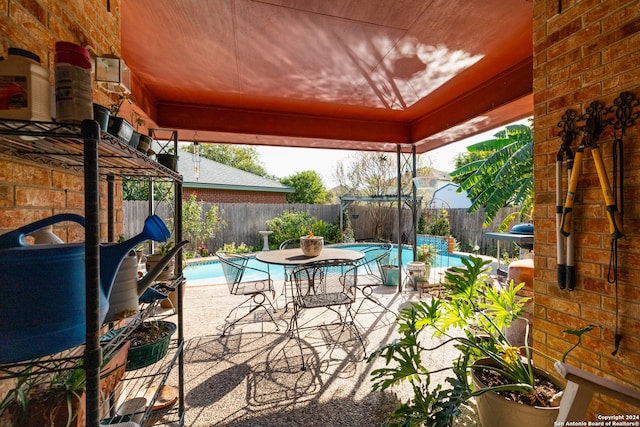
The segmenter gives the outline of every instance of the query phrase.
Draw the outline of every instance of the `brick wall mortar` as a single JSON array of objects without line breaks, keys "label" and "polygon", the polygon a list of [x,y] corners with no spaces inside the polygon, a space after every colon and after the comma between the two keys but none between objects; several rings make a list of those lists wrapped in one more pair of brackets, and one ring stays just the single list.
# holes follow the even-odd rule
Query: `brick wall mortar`
[{"label": "brick wall mortar", "polygon": [[[601,327],[589,333],[583,344],[567,361],[584,369],[634,387],[640,384],[640,327],[636,326],[639,322],[640,273],[637,261],[639,230],[634,226],[640,218],[635,196],[640,196],[640,158],[637,147],[640,137],[640,122],[625,135],[625,196],[624,217],[626,237],[619,241],[618,312],[620,331],[624,336],[618,356],[612,356],[616,319],[616,285],[608,282],[610,247],[609,225],[599,184],[590,152],[585,153],[574,206],[577,283],[574,292],[558,289],[556,273],[555,196],[555,155],[560,145],[558,122],[566,109],[573,109],[582,114],[591,101],[598,100],[609,106],[622,91],[630,91],[640,98],[640,45],[639,2],[635,0],[599,0],[563,1],[563,12],[558,15],[557,2],[534,0],[534,131],[536,255],[534,325],[534,345],[540,350],[555,353],[563,351],[571,339],[563,330],[593,324]],[[636,413],[636,409],[596,396],[589,409],[590,420],[594,420],[597,414]],[[606,169],[610,175],[613,163],[611,152],[613,133],[608,130],[602,134],[601,145]],[[553,372],[552,363],[542,361],[544,367]],[[568,184],[565,178],[562,184],[565,190]]]}]

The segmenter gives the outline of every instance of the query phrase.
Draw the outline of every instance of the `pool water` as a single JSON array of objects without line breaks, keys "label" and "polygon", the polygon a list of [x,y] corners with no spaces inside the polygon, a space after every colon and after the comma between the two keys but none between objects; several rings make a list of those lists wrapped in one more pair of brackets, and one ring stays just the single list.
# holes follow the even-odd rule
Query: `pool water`
[{"label": "pool water", "polygon": [[[187,279],[187,286],[194,286],[216,284],[226,284],[222,269],[218,260],[202,261],[189,264],[184,270],[183,274]],[[257,269],[269,272],[273,280],[284,280],[284,267],[277,265],[270,265],[257,260],[253,257],[248,261],[248,266]],[[444,267],[459,266],[463,266],[460,256],[444,254],[446,255],[438,255],[433,268]],[[407,247],[403,247],[402,258],[403,264],[406,268],[408,262],[413,261],[413,250]],[[347,245],[339,245],[340,248],[356,250],[364,250],[369,245],[363,244],[349,244]],[[251,272],[251,270],[246,270],[244,279],[251,280],[251,276],[260,276],[259,272]],[[390,256],[391,260],[397,259],[397,246],[394,244]]]}]

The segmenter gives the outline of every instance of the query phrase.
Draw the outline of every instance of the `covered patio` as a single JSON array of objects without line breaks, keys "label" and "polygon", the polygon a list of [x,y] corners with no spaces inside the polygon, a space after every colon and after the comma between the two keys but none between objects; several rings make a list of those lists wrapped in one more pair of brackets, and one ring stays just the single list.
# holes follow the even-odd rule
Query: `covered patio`
[{"label": "covered patio", "polygon": [[[561,141],[559,122],[569,109],[581,116],[597,101],[608,107],[625,91],[640,97],[640,2],[636,0],[432,0],[215,0],[101,0],[46,2],[9,0],[2,3],[2,48],[21,47],[37,53],[53,77],[55,41],[65,40],[90,48],[97,55],[114,55],[125,60],[132,73],[131,104],[124,104],[122,117],[129,117],[134,110],[146,121],[139,131],[155,128],[176,129],[181,141],[342,149],[389,152],[408,158],[533,115],[535,191],[533,346],[558,358],[568,338],[563,329],[597,325],[567,362],[635,389],[640,384],[639,267],[637,262],[640,212],[638,205],[640,158],[636,147],[640,136],[638,125],[604,131],[600,137],[606,170],[613,170],[613,141],[623,139],[625,152],[624,214],[624,238],[612,240],[596,169],[582,167],[574,206],[576,279],[574,291],[557,287],[556,189],[555,164]],[[221,341],[213,324],[219,314],[210,303],[225,296],[213,288],[211,294],[186,294],[187,355],[190,363],[187,416],[196,424],[242,425],[253,410],[265,425],[275,420],[270,394],[256,392],[258,381],[291,408],[290,419],[312,425],[303,402],[324,404],[330,390],[342,399],[346,378],[357,378],[343,401],[357,400],[373,411],[386,404],[367,394],[365,364],[343,364],[352,354],[317,357],[317,374],[283,386],[278,382],[289,359],[286,340],[255,323]],[[1,157],[0,228],[4,232],[58,212],[84,211],[82,174],[67,172],[9,157]],[[597,420],[600,415],[637,414],[637,408],[597,395],[589,405],[588,419]],[[391,337],[391,318],[372,314],[368,350]],[[117,101],[119,96],[102,91],[94,81],[92,101],[107,106]],[[582,142],[584,123],[580,122],[573,150]],[[225,378],[224,396],[216,389],[216,378]],[[400,306],[404,294],[395,292],[387,296]],[[540,359],[540,367],[553,372],[553,365]],[[106,183],[101,181],[100,197],[107,198]],[[300,392],[298,398],[285,394],[288,387]],[[102,215],[100,220],[105,238],[108,221]],[[70,234],[68,241],[81,241],[83,236]],[[117,220],[115,234],[123,227]],[[319,409],[331,411],[331,403]],[[374,418],[361,418],[364,425]]]}]

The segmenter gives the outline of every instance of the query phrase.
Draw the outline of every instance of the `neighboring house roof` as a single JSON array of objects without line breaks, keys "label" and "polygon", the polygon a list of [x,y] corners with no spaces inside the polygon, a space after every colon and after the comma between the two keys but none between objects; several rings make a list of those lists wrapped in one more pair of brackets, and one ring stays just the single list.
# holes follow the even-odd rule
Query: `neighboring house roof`
[{"label": "neighboring house roof", "polygon": [[196,180],[193,155],[185,151],[179,151],[178,170],[183,176],[183,188],[196,188],[226,190],[255,191],[268,192],[291,193],[295,192],[294,188],[287,186],[275,181],[226,165],[201,157],[200,159],[199,176]]},{"label": "neighboring house roof", "polygon": [[469,208],[471,205],[471,201],[467,196],[467,191],[457,192],[459,185],[452,183],[447,183],[434,191],[433,196],[429,204],[429,208],[444,208],[448,209],[457,208]]}]

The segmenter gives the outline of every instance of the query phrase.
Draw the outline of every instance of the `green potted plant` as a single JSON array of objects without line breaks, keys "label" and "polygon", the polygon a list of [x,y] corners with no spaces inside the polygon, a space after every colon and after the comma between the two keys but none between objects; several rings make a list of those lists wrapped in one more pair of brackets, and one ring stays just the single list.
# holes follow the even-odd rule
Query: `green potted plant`
[{"label": "green potted plant", "polygon": [[164,152],[156,153],[157,162],[166,167],[172,170],[177,171],[178,158],[177,154],[173,152],[173,149],[168,150],[170,151]]},{"label": "green potted plant", "polygon": [[[137,143],[136,147],[141,153],[147,154],[152,144],[152,138],[148,135],[143,134],[139,132],[141,126],[143,126],[146,122],[145,120],[137,111],[133,110],[131,114],[132,114],[132,122],[134,123],[135,127],[134,135],[137,134]],[[134,142],[131,142],[132,147]]]},{"label": "green potted plant", "polygon": [[[152,254],[146,256],[146,260],[145,267],[147,272],[151,271],[157,263],[161,262],[162,260],[172,248],[174,243],[170,240],[157,246],[157,250]],[[173,258],[168,261],[166,265],[156,279],[158,281],[168,281],[172,279],[174,275],[175,260]]]},{"label": "green potted plant", "polygon": [[437,257],[439,251],[435,245],[427,244],[423,244],[416,247],[416,260],[409,262],[407,266],[409,273],[412,277],[416,286],[420,283],[428,285],[431,269],[431,267],[435,264]]},{"label": "green potted plant", "polygon": [[120,94],[118,98],[118,101],[111,104],[110,107],[111,114],[109,118],[109,124],[107,130],[108,133],[122,140],[125,143],[129,145],[134,133],[134,129],[132,125],[123,118],[118,116],[125,101],[131,103],[132,101],[129,95]]},{"label": "green potted plant", "polygon": [[[400,311],[398,323],[401,337],[392,343],[381,347],[369,357],[369,362],[380,357],[387,362],[386,366],[372,371],[373,390],[384,390],[403,381],[410,382],[414,394],[413,398],[405,402],[390,416],[389,425],[409,425],[450,426],[464,404],[472,397],[476,397],[479,418],[483,425],[518,426],[529,425],[552,426],[556,416],[561,388],[553,378],[533,365],[533,354],[548,358],[525,343],[522,347],[513,347],[503,333],[503,328],[522,316],[525,299],[516,295],[524,284],[511,284],[501,289],[494,288],[486,273],[489,262],[476,257],[462,260],[466,267],[448,272],[447,299],[422,300]],[[447,344],[455,345],[461,354],[452,364],[437,371],[429,371],[424,364],[430,351],[435,351]],[[431,349],[423,345],[420,337],[422,333],[442,338],[442,342]],[[431,373],[447,370],[453,374],[443,383],[431,385]],[[580,342],[581,335],[593,328],[589,326],[581,329],[564,331],[578,337],[578,343],[564,353],[563,358]],[[498,405],[520,405],[510,409],[511,416],[501,415]],[[491,420],[491,416],[501,417],[498,422]],[[527,419],[529,412],[533,413],[532,419]],[[510,399],[517,399],[522,403],[517,403]]]},{"label": "green potted plant", "polygon": [[[74,362],[70,362],[65,366],[61,366],[52,373],[42,372],[42,366],[47,366],[47,360],[43,358],[34,361],[29,365],[16,377],[14,386],[5,395],[0,403],[0,425],[9,426],[49,427],[56,426],[72,427],[85,425],[85,399],[86,377],[82,359],[78,359]],[[128,356],[130,341],[125,341],[116,352],[106,359],[101,368],[100,381],[100,390],[102,396],[109,396],[123,377],[125,372]]]},{"label": "green potted plant", "polygon": [[384,286],[397,286],[399,278],[399,270],[397,258],[396,256],[392,256],[389,260],[389,265],[382,265],[382,273],[384,280]]}]

